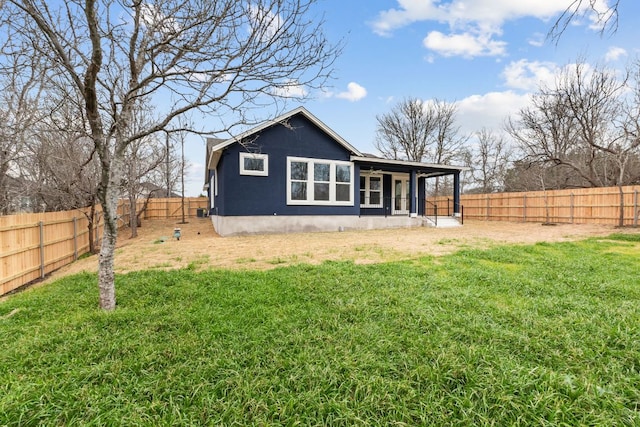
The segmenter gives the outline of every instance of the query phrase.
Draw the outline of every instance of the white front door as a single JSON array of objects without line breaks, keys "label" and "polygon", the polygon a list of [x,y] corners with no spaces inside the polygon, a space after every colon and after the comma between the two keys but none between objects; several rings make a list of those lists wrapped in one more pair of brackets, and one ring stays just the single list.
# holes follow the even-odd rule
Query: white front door
[{"label": "white front door", "polygon": [[408,176],[402,175],[394,175],[392,178],[392,192],[393,214],[398,215],[408,214],[410,206],[410,189]]}]

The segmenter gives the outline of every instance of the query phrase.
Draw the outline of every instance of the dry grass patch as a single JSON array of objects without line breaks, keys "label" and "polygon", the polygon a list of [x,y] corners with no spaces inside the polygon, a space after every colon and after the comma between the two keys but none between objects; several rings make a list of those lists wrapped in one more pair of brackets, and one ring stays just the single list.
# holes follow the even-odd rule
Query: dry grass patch
[{"label": "dry grass patch", "polygon": [[[119,246],[116,252],[116,273],[123,273],[148,269],[166,269],[189,268],[197,270],[212,268],[265,270],[287,265],[304,264],[316,265],[328,260],[335,261],[349,260],[357,264],[365,264],[412,259],[427,256],[438,256],[469,248],[487,248],[506,243],[524,243],[571,241],[594,236],[606,236],[617,230],[611,226],[581,224],[544,227],[536,223],[520,223],[467,221],[463,227],[446,229],[420,228],[313,233],[301,233],[241,236],[222,238],[216,234],[208,218],[191,218],[187,224],[178,224],[174,221],[144,221],[137,238],[130,240],[128,228],[120,231]],[[82,271],[92,272],[97,270],[97,257],[92,255],[54,273],[48,281]],[[182,235],[179,241],[172,237],[174,227],[180,227]]]}]

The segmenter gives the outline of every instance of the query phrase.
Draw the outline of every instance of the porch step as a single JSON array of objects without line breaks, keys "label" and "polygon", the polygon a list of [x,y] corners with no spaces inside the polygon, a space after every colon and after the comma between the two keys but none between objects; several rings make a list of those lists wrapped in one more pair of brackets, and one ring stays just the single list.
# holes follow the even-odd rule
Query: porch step
[{"label": "porch step", "polygon": [[423,222],[424,226],[441,228],[460,227],[461,225],[459,219],[454,217],[448,216],[438,216],[437,219],[433,216],[426,216]]}]

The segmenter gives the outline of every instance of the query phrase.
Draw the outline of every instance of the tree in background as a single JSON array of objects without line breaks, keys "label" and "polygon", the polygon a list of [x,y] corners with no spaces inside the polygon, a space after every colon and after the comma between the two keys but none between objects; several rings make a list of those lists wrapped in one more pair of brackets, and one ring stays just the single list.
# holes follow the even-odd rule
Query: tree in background
[{"label": "tree in background", "polygon": [[[520,110],[518,117],[508,122],[507,129],[525,153],[525,160],[533,164],[542,164],[567,171],[575,176],[572,180],[592,187],[617,186],[620,191],[620,226],[623,221],[623,197],[622,186],[636,183],[640,177],[640,171],[633,169],[639,155],[640,141],[632,130],[638,123],[638,103],[627,96],[629,89],[626,79],[618,79],[613,72],[598,68],[592,69],[581,62],[565,69],[552,88],[542,87],[534,96],[531,105]],[[571,182],[568,176],[566,182]]]},{"label": "tree in background", "polygon": [[[154,133],[133,141],[125,148],[124,174],[122,183],[124,196],[127,198],[129,206],[129,217],[127,221],[130,228],[130,238],[137,238],[137,229],[140,222],[140,216],[147,207],[149,199],[154,196],[163,196],[163,194],[154,194],[155,190],[152,186],[152,178],[158,176],[157,172],[167,164],[167,156],[171,156],[171,152],[167,152],[165,144],[160,133]],[[154,110],[149,104],[145,104],[141,101],[134,110],[129,128],[131,133],[135,133],[152,125]],[[142,208],[138,208],[139,199],[143,199]]]},{"label": "tree in background", "polygon": [[505,178],[513,160],[513,150],[507,142],[504,137],[489,129],[484,128],[474,134],[476,143],[467,155],[466,166],[470,167],[468,188],[465,192],[484,193],[490,193],[503,191],[505,187]]},{"label": "tree in background", "polygon": [[375,146],[385,158],[421,162],[429,155],[429,149],[433,142],[433,138],[436,127],[437,113],[435,109],[426,107],[424,102],[416,98],[406,98],[393,107],[390,112],[376,116],[377,124]]},{"label": "tree in background", "polygon": [[20,166],[24,164],[24,158],[28,143],[33,139],[33,127],[46,115],[40,108],[39,103],[42,99],[44,67],[42,63],[30,57],[26,51],[27,47],[24,42],[16,42],[0,45],[2,61],[0,61],[0,214],[6,214],[21,206],[14,206],[17,200],[25,196],[32,205],[36,202],[26,196],[28,189]]},{"label": "tree in background", "polygon": [[[462,157],[462,147],[467,138],[460,136],[460,129],[456,122],[456,105],[441,100],[423,101],[416,98],[406,98],[394,106],[390,112],[377,116],[377,125],[375,146],[382,155],[387,158],[438,164],[447,163]],[[434,196],[439,193],[439,182],[437,178],[434,190]]]},{"label": "tree in background", "polygon": [[[202,128],[179,129],[175,125],[180,117],[195,110],[213,115],[223,121],[215,131],[227,131],[240,124],[251,124],[264,119],[264,106],[282,107],[281,100],[323,85],[329,76],[340,48],[328,42],[322,30],[322,23],[310,16],[315,0],[195,1],[160,0],[150,3],[140,1],[72,0],[52,4],[45,0],[6,0],[0,10],[0,23],[5,45],[24,45],[27,56],[46,63],[47,77],[81,99],[86,127],[100,162],[101,172],[97,195],[103,207],[105,226],[99,259],[98,280],[101,307],[106,310],[115,310],[114,255],[117,233],[117,202],[121,192],[127,147],[136,141],[165,130],[205,132]],[[147,127],[133,131],[131,126],[136,108],[142,99],[163,101],[162,108]]]}]

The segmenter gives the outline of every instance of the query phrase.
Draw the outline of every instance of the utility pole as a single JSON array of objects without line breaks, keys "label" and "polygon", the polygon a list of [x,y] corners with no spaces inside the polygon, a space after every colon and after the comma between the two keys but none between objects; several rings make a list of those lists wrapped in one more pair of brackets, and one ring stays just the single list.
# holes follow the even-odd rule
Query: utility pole
[{"label": "utility pole", "polygon": [[185,185],[184,181],[185,165],[184,142],[184,134],[180,133],[181,151],[181,198],[182,198],[181,202],[182,220],[181,224],[186,224],[185,217],[185,205],[184,201],[185,197]]},{"label": "utility pole", "polygon": [[165,132],[166,138],[166,177],[165,175],[166,183],[166,196],[167,198],[171,197],[171,181],[170,158],[170,137],[168,132]]}]

